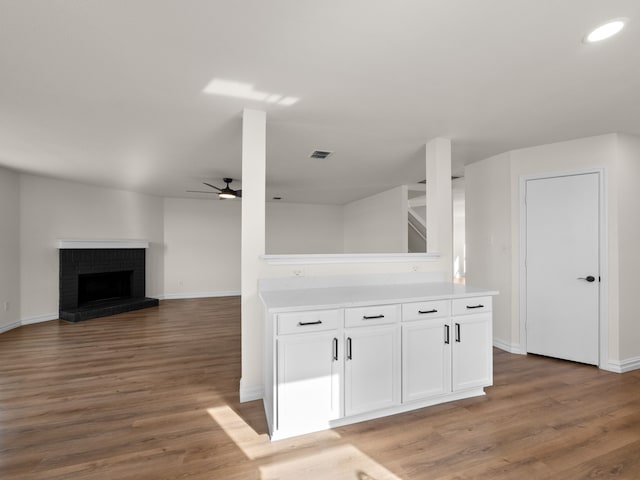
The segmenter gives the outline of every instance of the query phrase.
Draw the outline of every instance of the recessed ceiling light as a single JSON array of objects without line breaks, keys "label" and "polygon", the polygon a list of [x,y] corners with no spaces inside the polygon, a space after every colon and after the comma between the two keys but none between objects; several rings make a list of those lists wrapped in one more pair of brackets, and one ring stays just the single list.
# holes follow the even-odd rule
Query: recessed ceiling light
[{"label": "recessed ceiling light", "polygon": [[584,43],[593,43],[601,41],[615,35],[621,31],[627,22],[627,18],[618,18],[600,26],[591,31],[584,39]]}]

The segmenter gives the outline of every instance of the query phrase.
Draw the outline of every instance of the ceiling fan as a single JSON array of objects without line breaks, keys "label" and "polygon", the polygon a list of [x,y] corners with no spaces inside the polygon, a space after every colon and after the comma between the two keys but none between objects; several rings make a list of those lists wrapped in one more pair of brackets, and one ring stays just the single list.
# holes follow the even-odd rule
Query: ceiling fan
[{"label": "ceiling fan", "polygon": [[223,180],[226,184],[225,188],[220,188],[204,181],[203,184],[208,186],[218,191],[197,191],[189,190],[186,192],[193,193],[217,193],[220,199],[225,199],[242,198],[242,189],[234,190],[228,185],[234,180],[231,178],[223,178]]}]

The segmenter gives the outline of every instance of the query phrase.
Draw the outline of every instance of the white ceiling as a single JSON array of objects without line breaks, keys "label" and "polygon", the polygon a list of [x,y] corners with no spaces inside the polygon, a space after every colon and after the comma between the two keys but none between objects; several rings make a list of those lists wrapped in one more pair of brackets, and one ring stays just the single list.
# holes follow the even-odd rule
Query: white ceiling
[{"label": "white ceiling", "polygon": [[[241,171],[241,110],[246,107],[267,110],[267,194],[291,201],[342,203],[403,183],[414,183],[424,178],[424,142],[439,135],[452,139],[455,173],[461,173],[464,164],[516,148],[611,132],[640,133],[640,2],[636,0],[383,0],[0,0],[0,165],[23,171],[153,194],[187,197],[186,190],[202,188],[201,181],[221,183],[222,176],[239,178]],[[212,77],[254,84],[256,90],[300,97],[298,104],[287,107],[201,93]],[[616,16],[631,18],[622,34],[599,44],[587,45],[580,42],[588,30]],[[314,148],[336,151],[327,161],[307,158]]]}]

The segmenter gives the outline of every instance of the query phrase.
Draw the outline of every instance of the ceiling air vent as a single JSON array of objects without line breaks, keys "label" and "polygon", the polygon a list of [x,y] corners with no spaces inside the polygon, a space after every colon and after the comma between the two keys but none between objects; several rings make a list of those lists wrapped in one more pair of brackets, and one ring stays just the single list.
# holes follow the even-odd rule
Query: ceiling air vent
[{"label": "ceiling air vent", "polygon": [[316,150],[310,154],[310,158],[323,159],[325,159],[330,156],[333,152],[330,151]]}]

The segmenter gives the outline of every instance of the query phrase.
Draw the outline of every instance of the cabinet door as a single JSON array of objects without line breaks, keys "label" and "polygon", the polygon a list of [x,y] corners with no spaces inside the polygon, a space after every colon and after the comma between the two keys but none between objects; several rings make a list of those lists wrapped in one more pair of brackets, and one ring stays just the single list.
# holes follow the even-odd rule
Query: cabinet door
[{"label": "cabinet door", "polygon": [[493,370],[492,357],[492,325],[491,314],[480,314],[453,317],[453,337],[452,366],[453,390],[457,391],[472,388],[492,385]]},{"label": "cabinet door", "polygon": [[277,421],[278,429],[290,432],[307,432],[329,428],[329,421],[341,417],[341,384],[342,360],[337,332],[309,334],[282,338],[277,339],[277,396],[278,414]]},{"label": "cabinet door", "polygon": [[402,376],[402,402],[408,402],[448,393],[451,391],[451,336],[450,327],[446,318],[409,323],[402,326],[402,359],[403,363]]},{"label": "cabinet door", "polygon": [[355,328],[346,331],[345,338],[346,342],[345,359],[345,415],[352,415],[400,404],[400,337],[398,324],[371,328]]}]

